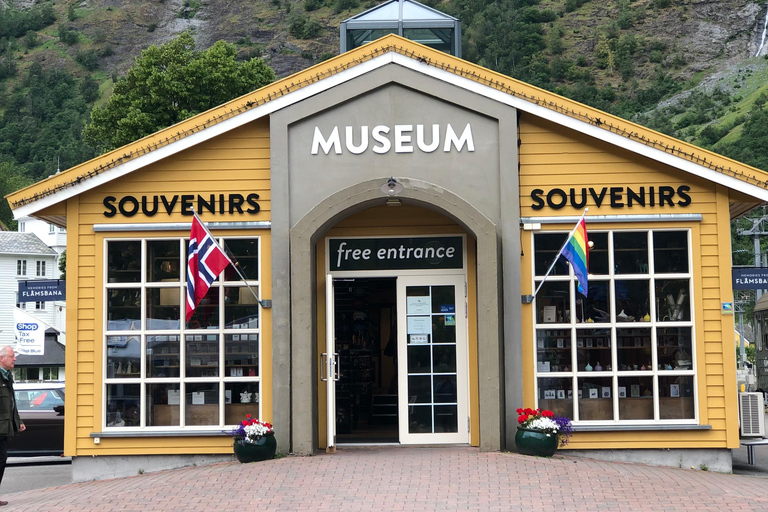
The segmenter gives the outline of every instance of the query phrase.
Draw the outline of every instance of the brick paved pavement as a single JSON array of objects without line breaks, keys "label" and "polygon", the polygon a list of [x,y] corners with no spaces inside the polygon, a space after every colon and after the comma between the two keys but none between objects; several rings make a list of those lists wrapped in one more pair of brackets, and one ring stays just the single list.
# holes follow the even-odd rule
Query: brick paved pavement
[{"label": "brick paved pavement", "polygon": [[558,455],[550,460],[509,453],[481,452],[474,448],[458,447],[431,448],[377,447],[341,450],[335,455],[320,454],[310,457],[291,457],[251,464],[231,462],[152,473],[128,478],[80,483],[3,495],[11,504],[2,511],[100,511],[143,511],[206,512],[258,510],[262,511],[426,511],[449,510],[472,511],[540,510],[577,511],[768,511],[768,486],[763,478],[691,470],[599,461]]}]

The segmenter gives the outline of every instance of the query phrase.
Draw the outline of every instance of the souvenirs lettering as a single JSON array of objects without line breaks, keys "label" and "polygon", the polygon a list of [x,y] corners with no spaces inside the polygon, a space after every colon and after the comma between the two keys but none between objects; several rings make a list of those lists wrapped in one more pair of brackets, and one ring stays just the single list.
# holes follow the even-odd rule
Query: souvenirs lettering
[{"label": "souvenirs lettering", "polygon": [[126,217],[131,217],[140,212],[144,215],[149,217],[153,216],[159,212],[171,215],[176,207],[180,206],[182,215],[193,216],[192,207],[199,213],[208,212],[212,214],[227,214],[241,213],[255,214],[260,211],[260,206],[257,202],[260,196],[254,192],[245,196],[238,193],[225,194],[195,195],[190,194],[169,196],[161,195],[135,197],[130,195],[122,197],[119,201],[115,196],[104,197],[103,204],[106,209],[103,213],[105,217],[111,218],[119,213]]},{"label": "souvenirs lettering", "polygon": [[[356,131],[354,126],[343,127],[344,141],[343,146],[339,126],[335,126],[327,138],[322,133],[319,127],[315,127],[312,143],[311,154],[316,155],[321,151],[327,155],[332,151],[338,155],[342,154],[342,146],[351,154],[361,154],[367,151],[370,145],[373,153],[380,154],[388,153],[394,147],[395,153],[414,153],[414,147],[425,153],[431,153],[441,148],[441,134],[443,138],[442,151],[448,153],[453,147],[460,153],[466,145],[467,152],[475,152],[474,142],[471,127],[468,123],[459,137],[451,124],[447,124],[442,130],[439,124],[431,124],[431,135],[425,134],[425,125],[415,125],[415,135],[413,125],[396,125],[392,128],[382,125],[378,125],[369,130],[369,126],[361,126]],[[373,139],[373,145],[369,142]]]},{"label": "souvenirs lettering", "polygon": [[692,202],[689,194],[690,186],[682,185],[676,188],[670,186],[646,187],[642,186],[638,190],[627,187],[573,188],[566,190],[559,188],[554,188],[545,193],[544,189],[535,189],[530,193],[533,203],[531,207],[535,210],[540,210],[547,206],[553,209],[559,209],[569,205],[580,210],[586,206],[590,198],[598,208],[605,202],[612,208],[620,208],[638,206],[642,207],[687,206]]}]

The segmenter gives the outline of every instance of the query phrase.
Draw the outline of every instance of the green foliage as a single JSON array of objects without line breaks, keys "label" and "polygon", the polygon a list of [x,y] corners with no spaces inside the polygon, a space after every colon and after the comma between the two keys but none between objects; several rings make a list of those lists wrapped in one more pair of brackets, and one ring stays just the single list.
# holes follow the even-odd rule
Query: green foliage
[{"label": "green foliage", "polygon": [[342,12],[358,8],[360,4],[358,0],[335,0],[333,5],[333,9],[334,13],[338,14]]},{"label": "green foliage", "polygon": [[66,280],[66,269],[67,253],[65,249],[64,251],[59,258],[58,267],[60,274],[60,278],[58,279]]},{"label": "green foliage", "polygon": [[32,49],[40,44],[38,36],[36,32],[29,30],[25,35],[23,39],[24,44],[28,49]]},{"label": "green foliage", "polygon": [[56,19],[56,15],[51,3],[47,3],[43,5],[37,5],[27,10],[19,10],[12,8],[4,8],[0,6],[0,39],[7,38],[19,38],[31,30],[39,30],[48,26],[54,23]]},{"label": "green foliage", "polygon": [[309,16],[297,10],[290,13],[288,17],[289,23],[289,32],[295,37],[299,39],[310,39],[315,37],[321,32],[321,26],[319,22],[310,16]]},{"label": "green foliage", "polygon": [[274,72],[260,58],[238,63],[236,47],[221,40],[205,51],[197,51],[192,36],[187,32],[161,46],[151,46],[143,52],[126,76],[115,84],[113,95],[103,107],[94,108],[91,114],[91,121],[82,133],[88,143],[102,150],[112,149],[126,144],[272,82],[275,77]]},{"label": "green foliage", "polygon": [[316,10],[322,7],[325,1],[321,0],[305,0],[304,3],[304,10],[309,12],[312,11]]},{"label": "green foliage", "polygon": [[58,36],[60,41],[68,45],[72,45],[78,42],[79,37],[77,31],[72,29],[64,23],[60,23],[58,26]]},{"label": "green foliage", "polygon": [[98,69],[98,52],[94,49],[90,49],[86,50],[80,50],[76,52],[75,59],[76,61],[89,71],[93,71]]},{"label": "green foliage", "polygon": [[[0,161],[0,196],[4,196],[31,184],[34,181],[26,175],[23,170],[18,168],[9,162]],[[4,198],[0,203],[0,221],[10,230],[16,230],[17,224],[13,217],[9,204]]]},{"label": "green foliage", "polygon": [[19,172],[33,180],[38,180],[54,173],[59,158],[64,169],[96,156],[94,152],[82,143],[81,132],[88,114],[88,105],[82,94],[77,80],[63,69],[44,68],[38,63],[32,63],[21,82],[4,100],[4,109],[0,114],[0,162],[6,162]]}]

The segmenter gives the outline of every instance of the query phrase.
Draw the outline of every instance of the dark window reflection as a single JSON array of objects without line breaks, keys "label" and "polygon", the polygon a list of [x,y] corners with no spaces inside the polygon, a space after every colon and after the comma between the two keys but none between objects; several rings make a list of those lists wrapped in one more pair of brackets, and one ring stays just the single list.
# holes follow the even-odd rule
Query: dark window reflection
[{"label": "dark window reflection", "polygon": [[648,232],[614,232],[613,236],[614,242],[614,272],[617,274],[643,274],[648,273]]}]

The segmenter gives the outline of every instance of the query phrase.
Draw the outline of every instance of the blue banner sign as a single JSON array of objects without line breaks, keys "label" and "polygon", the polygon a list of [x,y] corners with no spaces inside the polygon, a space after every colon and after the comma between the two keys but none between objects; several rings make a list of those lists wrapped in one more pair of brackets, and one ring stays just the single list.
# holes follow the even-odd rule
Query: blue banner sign
[{"label": "blue banner sign", "polygon": [[738,268],[732,269],[732,286],[734,290],[757,289],[768,289],[768,268],[753,268]]},{"label": "blue banner sign", "polygon": [[19,281],[18,286],[18,302],[41,302],[61,300],[65,300],[66,280],[32,280],[28,281]]}]

